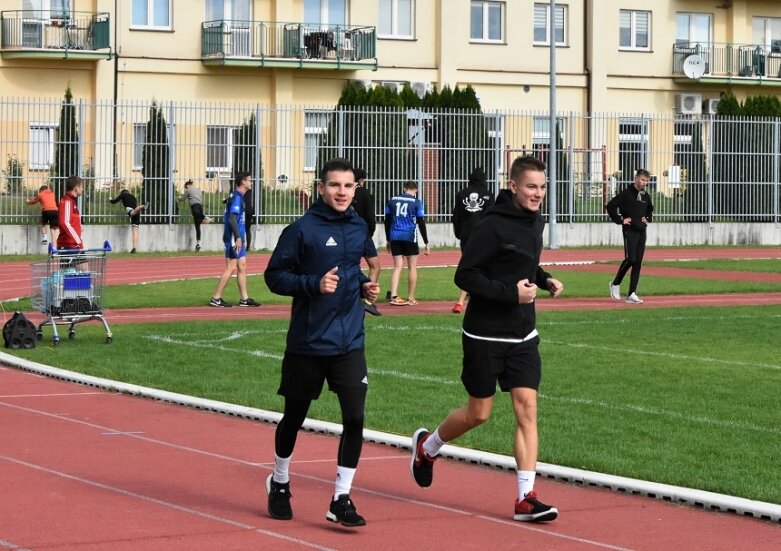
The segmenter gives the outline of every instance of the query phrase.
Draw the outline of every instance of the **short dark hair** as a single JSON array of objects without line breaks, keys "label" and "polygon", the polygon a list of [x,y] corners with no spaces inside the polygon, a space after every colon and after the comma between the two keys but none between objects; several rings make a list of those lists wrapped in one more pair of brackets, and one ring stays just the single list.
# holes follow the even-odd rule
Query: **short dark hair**
[{"label": "short dark hair", "polygon": [[244,179],[250,176],[250,172],[242,171],[244,172],[239,172],[236,174],[235,181],[235,187],[238,187],[242,183]]},{"label": "short dark hair", "polygon": [[320,174],[320,182],[326,183],[326,179],[329,173],[333,171],[344,172],[352,172],[355,178],[355,170],[350,161],[344,158],[335,158],[326,162],[322,168]]},{"label": "short dark hair", "polygon": [[643,177],[650,178],[651,176],[650,172],[648,170],[642,169],[637,169],[635,175],[635,177],[641,176]]},{"label": "short dark hair", "polygon": [[355,177],[356,182],[363,180],[367,178],[367,174],[365,170],[361,168],[354,168],[353,172]]},{"label": "short dark hair", "polygon": [[191,180],[187,180],[184,184],[185,187],[193,185],[193,181],[190,179]]},{"label": "short dark hair", "polygon": [[404,183],[403,188],[405,190],[417,190],[418,186],[416,182],[411,180],[409,180]]},{"label": "short dark hair", "polygon": [[48,186],[44,184],[45,185],[41,185],[39,189],[39,192],[41,192],[49,188],[48,187]]},{"label": "short dark hair", "polygon": [[82,180],[79,176],[69,176],[66,181],[66,187],[65,185],[66,192],[71,191],[84,182]]},{"label": "short dark hair", "polygon": [[510,180],[517,181],[525,171],[530,171],[545,172],[546,168],[546,164],[542,161],[532,156],[527,155],[518,157],[512,162],[510,173]]}]

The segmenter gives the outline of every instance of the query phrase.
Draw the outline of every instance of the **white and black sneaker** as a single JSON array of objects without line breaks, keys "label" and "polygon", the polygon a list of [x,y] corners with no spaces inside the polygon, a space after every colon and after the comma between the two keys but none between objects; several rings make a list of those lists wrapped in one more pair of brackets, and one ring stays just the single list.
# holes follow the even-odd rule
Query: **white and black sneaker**
[{"label": "white and black sneaker", "polygon": [[197,243],[195,247],[195,252],[199,252],[201,249],[201,247],[200,243]]},{"label": "white and black sneaker", "polygon": [[279,483],[273,480],[273,474],[270,474],[266,480],[266,489],[268,496],[268,512],[271,517],[278,520],[288,520],[292,519],[293,515],[290,499],[292,496],[289,483]]},{"label": "white and black sneaker", "polygon": [[209,303],[209,306],[216,307],[232,307],[232,305],[221,298],[216,298],[212,297]]},{"label": "white and black sneaker", "polygon": [[644,302],[636,293],[632,293],[627,296],[626,301],[627,303],[632,304],[641,304]]},{"label": "white and black sneaker", "polygon": [[620,301],[621,297],[621,292],[620,285],[614,285],[611,280],[609,285],[609,289],[611,298],[616,301]]},{"label": "white and black sneaker", "polygon": [[365,519],[357,513],[353,502],[348,494],[340,494],[337,499],[332,501],[329,507],[329,511],[326,515],[326,519],[331,522],[338,523],[347,527],[358,527],[367,525]]},{"label": "white and black sneaker", "polygon": [[514,520],[524,522],[537,522],[552,521],[558,517],[558,512],[557,508],[538,501],[536,492],[532,491],[527,494],[523,500],[516,500],[515,505]]},{"label": "white and black sneaker", "polygon": [[258,307],[262,304],[258,302],[253,299],[249,297],[245,299],[241,299],[239,302],[239,306],[242,307]]}]

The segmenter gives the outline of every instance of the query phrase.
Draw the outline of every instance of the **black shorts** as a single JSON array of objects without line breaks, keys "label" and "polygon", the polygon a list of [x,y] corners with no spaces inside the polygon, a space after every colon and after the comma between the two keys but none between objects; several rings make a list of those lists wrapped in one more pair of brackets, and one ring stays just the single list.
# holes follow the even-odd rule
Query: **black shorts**
[{"label": "black shorts", "polygon": [[419,247],[417,242],[407,241],[390,241],[391,252],[392,256],[404,256],[406,257],[419,255]]},{"label": "black shorts", "polygon": [[131,225],[134,226],[138,227],[140,225],[141,221],[140,213],[135,215],[131,214],[134,209],[130,207],[126,207],[126,212],[130,219]]},{"label": "black shorts", "polygon": [[507,392],[513,388],[521,387],[538,390],[541,378],[541,360],[538,349],[539,337],[535,337],[527,341],[519,343],[511,343],[481,340],[462,334],[463,362],[461,379],[469,395],[476,398],[486,398],[495,395],[497,379],[502,391]]},{"label": "black shorts", "polygon": [[203,222],[205,218],[203,209],[203,205],[199,203],[190,206],[193,218],[196,224]]},{"label": "black shorts", "polygon": [[302,400],[316,400],[320,395],[324,382],[328,381],[329,390],[338,394],[343,390],[354,389],[367,389],[367,367],[364,350],[360,349],[345,354],[333,356],[315,356],[289,353],[285,352],[282,363],[281,382],[277,394],[290,398]]},{"label": "black shorts", "polygon": [[47,210],[42,212],[41,217],[41,225],[47,225],[51,228],[58,228],[58,210]]}]

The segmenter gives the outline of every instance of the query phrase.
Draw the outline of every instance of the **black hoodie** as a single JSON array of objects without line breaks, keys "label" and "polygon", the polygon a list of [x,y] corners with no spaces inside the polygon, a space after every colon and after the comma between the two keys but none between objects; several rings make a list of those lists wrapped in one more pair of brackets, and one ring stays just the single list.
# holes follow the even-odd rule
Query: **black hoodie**
[{"label": "black hoodie", "polygon": [[457,193],[452,212],[452,221],[455,237],[463,242],[467,242],[475,225],[484,217],[486,211],[494,205],[494,196],[487,188],[486,178],[482,169],[477,169],[470,174],[468,186]]},{"label": "black hoodie", "polygon": [[463,331],[480,337],[502,339],[523,339],[535,329],[535,304],[518,304],[517,281],[527,279],[542,289],[547,289],[547,279],[553,277],[539,266],[543,244],[542,235],[545,222],[538,212],[534,212],[518,207],[511,199],[502,201],[487,211],[483,220],[476,226],[462,255],[454,279],[457,286],[471,295],[463,323]]}]

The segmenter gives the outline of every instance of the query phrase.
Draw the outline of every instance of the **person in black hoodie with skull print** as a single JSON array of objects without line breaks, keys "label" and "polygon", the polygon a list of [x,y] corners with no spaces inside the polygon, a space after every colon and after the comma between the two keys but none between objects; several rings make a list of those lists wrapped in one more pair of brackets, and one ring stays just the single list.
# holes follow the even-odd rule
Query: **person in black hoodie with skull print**
[{"label": "person in black hoodie with skull print", "polygon": [[563,284],[540,267],[544,222],[539,212],[546,193],[545,163],[531,157],[519,157],[512,164],[508,189],[503,191],[503,200],[487,211],[485,217],[474,229],[456,270],[455,283],[472,296],[464,317],[462,334],[463,362],[461,379],[468,394],[468,404],[451,412],[433,433],[422,427],[413,434],[411,470],[416,483],[422,487],[430,487],[433,477],[433,464],[442,446],[487,421],[491,413],[497,380],[502,391],[509,392],[516,420],[514,446],[517,474],[518,497],[514,505],[514,521],[551,521],[559,515],[557,509],[538,500],[534,487],[538,449],[537,416],[537,391],[541,378],[541,361],[538,349],[539,339],[535,324],[535,298],[539,288],[556,297],[563,292]]},{"label": "person in black hoodie with skull print", "polygon": [[[494,194],[488,190],[486,176],[481,166],[477,167],[470,173],[468,186],[460,191],[456,197],[452,213],[452,222],[455,236],[460,240],[460,247],[463,252],[474,227],[484,217],[486,210],[494,205]],[[467,293],[461,289],[459,297],[452,309],[453,313],[462,314]]]},{"label": "person in black hoodie with skull print", "polygon": [[633,184],[615,196],[606,206],[607,213],[613,222],[622,226],[622,230],[624,245],[624,259],[619,268],[614,279],[609,286],[611,298],[617,301],[621,298],[620,285],[627,272],[631,269],[630,283],[626,300],[630,304],[642,304],[643,300],[636,294],[646,242],[646,228],[653,218],[653,205],[649,195],[645,190],[651,174],[645,169],[637,169]]}]

